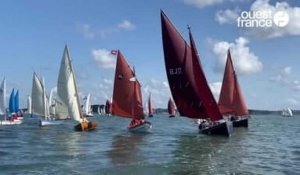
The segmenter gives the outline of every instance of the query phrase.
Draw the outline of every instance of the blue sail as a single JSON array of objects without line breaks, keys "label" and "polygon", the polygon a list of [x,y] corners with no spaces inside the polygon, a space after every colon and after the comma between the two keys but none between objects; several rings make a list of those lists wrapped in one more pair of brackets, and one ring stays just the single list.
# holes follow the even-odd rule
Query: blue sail
[{"label": "blue sail", "polygon": [[15,113],[15,100],[14,89],[13,89],[10,95],[9,102],[9,113]]},{"label": "blue sail", "polygon": [[14,99],[15,106],[14,104],[15,108],[15,112],[16,114],[19,110],[19,92],[17,89],[17,91],[14,98],[15,100]]}]

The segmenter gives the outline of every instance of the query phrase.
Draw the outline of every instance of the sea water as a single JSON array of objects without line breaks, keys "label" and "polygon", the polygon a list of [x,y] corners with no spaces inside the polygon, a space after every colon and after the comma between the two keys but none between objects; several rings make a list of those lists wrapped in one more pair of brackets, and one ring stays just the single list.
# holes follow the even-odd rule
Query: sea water
[{"label": "sea water", "polygon": [[284,117],[273,115],[262,115],[252,116],[249,120],[249,128],[235,128],[233,135],[229,138],[218,136],[210,136],[198,134],[197,125],[194,121],[183,117],[170,118],[166,115],[154,115],[154,118],[146,118],[153,123],[152,133],[146,134],[132,134],[127,131],[127,126],[130,120],[126,118],[98,116],[91,119],[99,123],[98,130],[91,132],[77,132],[73,131],[74,122],[68,120],[62,125],[39,128],[37,119],[27,117],[22,125],[6,126],[0,126],[0,174],[7,175],[14,174],[27,175],[43,175],[50,174],[61,175],[118,174],[127,175],[131,174],[144,175],[156,175],[173,174],[177,175],[198,174],[269,174],[274,175],[289,174],[300,174],[300,116]]}]

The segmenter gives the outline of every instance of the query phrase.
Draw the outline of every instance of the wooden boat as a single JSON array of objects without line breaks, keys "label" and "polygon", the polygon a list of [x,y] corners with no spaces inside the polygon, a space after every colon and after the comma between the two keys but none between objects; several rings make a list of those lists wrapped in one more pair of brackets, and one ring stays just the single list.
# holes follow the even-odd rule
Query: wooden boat
[{"label": "wooden boat", "polygon": [[233,65],[232,59],[231,57],[230,50],[228,50],[226,64],[224,74],[219,101],[218,105],[221,112],[224,116],[228,116],[228,120],[229,118],[233,123],[233,127],[248,127],[248,120],[249,114],[248,109],[244,100],[241,89],[239,85],[238,81]]},{"label": "wooden boat", "polygon": [[151,94],[150,92],[148,99],[148,117],[153,117],[153,113],[152,102]]},{"label": "wooden boat", "polygon": [[204,134],[213,134],[230,136],[232,132],[232,122],[224,120],[210,89],[203,71],[198,55],[197,50],[189,27],[190,47],[178,32],[164,13],[161,10],[162,39],[163,43],[165,65],[170,89],[177,108],[181,116],[188,117],[194,119],[206,119],[210,124],[204,127],[200,123],[199,131]]},{"label": "wooden boat", "polygon": [[175,113],[176,113],[175,109],[175,105],[172,99],[170,98],[168,102],[168,110],[169,116],[170,118],[175,117]]},{"label": "wooden boat", "polygon": [[0,114],[1,118],[0,121],[0,125],[13,125],[20,124],[22,123],[22,119],[17,119],[19,118],[15,115],[17,114],[15,110],[16,110],[15,105],[15,101],[14,88],[10,96],[10,112],[13,113],[11,114],[16,116],[12,117],[12,115],[9,119],[7,116],[6,107],[6,79],[4,78],[1,85],[0,90]]},{"label": "wooden boat", "polygon": [[64,53],[61,62],[57,86],[57,94],[59,98],[67,107],[69,116],[79,123],[74,127],[75,131],[87,131],[96,129],[97,125],[97,123],[93,122],[89,122],[86,118],[82,113],[81,106],[79,100],[78,92],[74,70],[71,61],[70,55],[67,46],[65,46]]},{"label": "wooden boat", "polygon": [[135,75],[135,73],[130,67],[126,61],[124,57],[120,51],[115,54],[117,54],[117,60],[115,74],[114,84],[113,97],[112,110],[112,114],[118,116],[132,119],[131,123],[128,126],[129,131],[134,132],[149,132],[152,127],[150,122],[145,121],[143,110],[142,97],[141,90],[141,86]]}]

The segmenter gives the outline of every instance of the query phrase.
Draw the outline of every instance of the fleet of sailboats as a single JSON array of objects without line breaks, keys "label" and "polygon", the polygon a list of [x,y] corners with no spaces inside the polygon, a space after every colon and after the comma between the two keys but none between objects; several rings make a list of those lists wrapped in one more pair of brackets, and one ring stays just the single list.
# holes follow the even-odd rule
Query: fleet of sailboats
[{"label": "fleet of sailboats", "polygon": [[214,134],[230,136],[232,132],[232,124],[230,121],[224,120],[221,113],[209,87],[201,65],[191,31],[189,27],[190,45],[185,41],[164,13],[165,12],[161,11],[162,38],[166,71],[170,89],[180,115],[194,119],[202,119],[208,123],[199,124],[199,132],[206,134]]},{"label": "fleet of sailboats", "polygon": [[136,132],[148,132],[152,127],[151,123],[145,120],[143,109],[141,89],[141,86],[135,75],[135,71],[131,69],[121,52],[117,50],[117,60],[115,74],[113,94],[112,113],[113,115],[127,118],[131,118],[132,120],[128,127],[129,131]]},{"label": "fleet of sailboats", "polygon": [[21,124],[24,118],[19,115],[19,104],[18,106],[19,101],[19,97],[18,93],[16,94],[14,94],[14,88],[12,91],[9,102],[9,117],[6,108],[6,79],[4,78],[1,85],[0,90],[0,115],[3,119],[0,120],[0,125],[12,125]]},{"label": "fleet of sailboats", "polygon": [[70,56],[67,45],[65,47],[63,55],[61,62],[57,86],[57,93],[59,98],[67,107],[69,116],[74,119],[77,123],[77,125],[73,128],[77,131],[87,131],[95,129],[97,127],[97,123],[88,121],[86,117],[82,114],[81,105],[80,105],[78,92],[75,73],[72,65]]},{"label": "fleet of sailboats", "polygon": [[220,110],[223,115],[228,117],[233,123],[234,128],[235,127],[248,127],[248,118],[249,114],[248,109],[244,100],[241,89],[239,85],[236,73],[234,69],[230,52],[230,50],[228,50],[226,63],[223,80],[218,105]]}]

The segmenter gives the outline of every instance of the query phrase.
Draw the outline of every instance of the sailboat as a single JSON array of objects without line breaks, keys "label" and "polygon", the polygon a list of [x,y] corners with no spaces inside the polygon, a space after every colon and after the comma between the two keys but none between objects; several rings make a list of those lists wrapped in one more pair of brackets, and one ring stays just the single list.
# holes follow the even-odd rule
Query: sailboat
[{"label": "sailboat", "polygon": [[[11,116],[9,120],[7,117],[6,104],[6,79],[4,78],[1,85],[0,90],[0,114],[1,116],[0,125],[10,125],[21,124],[23,120],[17,119],[17,117],[11,118]],[[14,99],[14,95],[13,94],[12,99]]]},{"label": "sailboat", "polygon": [[31,95],[32,99],[32,114],[40,117],[40,121],[39,122],[40,126],[54,125],[58,125],[63,123],[63,121],[62,120],[58,120],[55,116],[50,114],[50,107],[46,92],[44,79],[39,78],[35,72],[33,74],[32,91]]},{"label": "sailboat", "polygon": [[126,61],[124,57],[120,51],[115,54],[117,54],[117,60],[115,73],[114,86],[113,94],[112,113],[114,115],[127,118],[131,118],[133,119],[128,127],[129,131],[136,132],[148,132],[152,127],[151,123],[145,120],[143,110],[142,97],[141,90],[141,86],[135,75],[135,73],[130,67]]},{"label": "sailboat", "polygon": [[148,99],[148,117],[153,117],[153,113],[152,102],[151,94],[150,92]]},{"label": "sailboat", "polygon": [[175,113],[176,113],[175,109],[175,105],[172,99],[170,98],[168,102],[168,110],[169,116],[170,118],[175,117]]},{"label": "sailboat", "polygon": [[285,108],[287,109],[283,109],[281,113],[282,116],[285,117],[292,117],[293,115],[293,113],[291,109],[289,108]]},{"label": "sailboat", "polygon": [[162,10],[161,12],[162,38],[163,44],[165,64],[170,89],[174,100],[180,115],[186,117],[194,119],[201,119],[204,121],[199,126],[199,132],[205,134],[212,134],[230,136],[232,132],[232,122],[224,120],[222,115],[214,98],[208,84],[201,65],[200,62],[195,44],[189,27],[190,47],[179,33],[164,13]]},{"label": "sailboat", "polygon": [[85,116],[83,116],[81,109],[76,81],[76,76],[75,78],[74,70],[71,61],[67,45],[65,47],[63,55],[61,62],[57,86],[57,94],[59,98],[67,107],[69,116],[73,118],[74,120],[78,122],[78,124],[73,128],[77,131],[87,131],[95,129],[97,127],[97,123],[88,121]]},{"label": "sailboat", "polygon": [[105,107],[105,114],[110,115],[112,111],[112,104],[109,99],[108,101],[107,99]]},{"label": "sailboat", "polygon": [[9,102],[9,111],[10,115],[9,119],[14,121],[18,123],[19,124],[23,123],[21,122],[19,122],[23,120],[23,117],[19,110],[19,93],[18,89],[16,93],[14,93],[14,89],[13,89],[10,95]]},{"label": "sailboat", "polygon": [[89,94],[85,97],[84,98],[83,112],[86,117],[93,117],[94,115],[91,110],[90,103],[90,94]]},{"label": "sailboat", "polygon": [[249,114],[248,109],[244,100],[241,89],[239,85],[237,77],[234,69],[230,52],[230,50],[228,50],[226,64],[224,74],[219,101],[218,105],[221,113],[225,116],[230,116],[228,117],[233,123],[233,127],[248,127],[248,120]]},{"label": "sailboat", "polygon": [[27,114],[30,114],[31,116],[32,112],[32,100],[30,95],[28,95],[27,100]]}]

